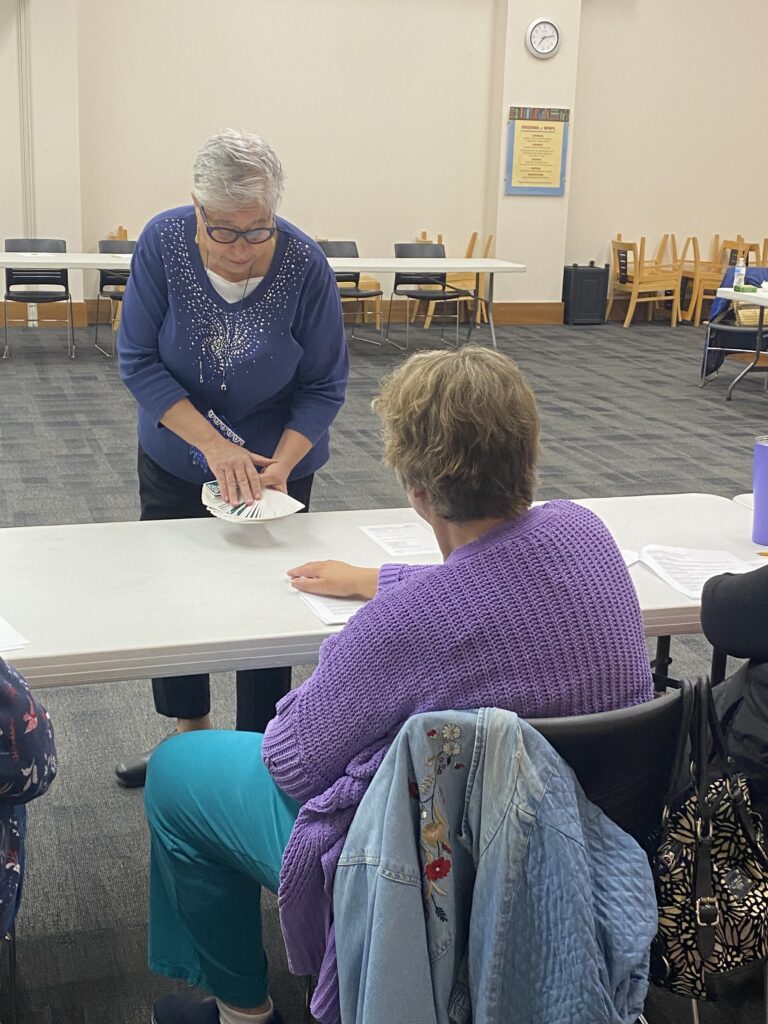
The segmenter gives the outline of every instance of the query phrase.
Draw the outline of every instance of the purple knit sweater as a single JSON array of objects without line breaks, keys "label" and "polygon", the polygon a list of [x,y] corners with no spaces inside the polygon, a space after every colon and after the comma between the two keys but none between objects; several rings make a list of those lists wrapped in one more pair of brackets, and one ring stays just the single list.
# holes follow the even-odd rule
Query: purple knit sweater
[{"label": "purple knit sweater", "polygon": [[339,1020],[332,920],[332,891],[335,868],[352,817],[395,734],[409,716],[426,711],[499,707],[530,717],[584,714],[637,704],[652,697],[652,680],[637,597],[621,555],[606,527],[593,513],[568,501],[552,501],[456,550],[441,565],[418,567],[391,565],[382,567],[377,595],[321,647],[318,667],[308,681],[281,700],[263,741],[264,761],[279,787],[303,803],[283,859],[279,894],[280,916],[292,972],[321,975],[312,1009],[321,1021]]}]

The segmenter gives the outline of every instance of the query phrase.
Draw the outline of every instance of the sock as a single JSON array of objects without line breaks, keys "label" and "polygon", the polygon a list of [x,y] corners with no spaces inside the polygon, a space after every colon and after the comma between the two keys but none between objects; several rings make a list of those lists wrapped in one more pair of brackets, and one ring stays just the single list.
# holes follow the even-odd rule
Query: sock
[{"label": "sock", "polygon": [[270,998],[269,1009],[261,1014],[253,1015],[227,1006],[217,998],[216,1001],[219,1011],[220,1024],[268,1024],[272,1020],[274,1008]]}]

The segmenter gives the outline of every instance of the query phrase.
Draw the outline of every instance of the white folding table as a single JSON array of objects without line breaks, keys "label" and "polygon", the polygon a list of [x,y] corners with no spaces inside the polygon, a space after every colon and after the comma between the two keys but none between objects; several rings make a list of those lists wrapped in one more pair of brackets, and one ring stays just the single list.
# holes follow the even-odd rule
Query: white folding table
[{"label": "white folding table", "polygon": [[756,292],[738,292],[730,288],[719,288],[716,293],[717,298],[723,299],[732,302],[740,302],[751,305],[759,306],[758,322],[756,330],[756,337],[754,357],[745,367],[730,383],[727,390],[726,400],[730,401],[735,387],[746,375],[758,368],[760,357],[764,352],[764,321],[765,309],[768,304],[768,289],[757,288]]},{"label": "white folding table", "polygon": [[[479,295],[479,282],[481,274],[488,274],[487,308],[492,341],[496,348],[496,338],[492,310],[495,274],[522,273],[526,271],[525,265],[495,258],[397,259],[393,257],[370,258],[360,257],[356,258],[328,258],[334,272],[375,273],[390,273],[405,272],[429,274],[458,273],[474,274],[476,279],[475,298]],[[131,254],[112,254],[68,252],[62,253],[0,252],[0,268],[90,270],[130,270]]]},{"label": "white folding table", "polygon": [[[392,559],[358,527],[418,521],[411,509],[374,510],[312,513],[255,525],[233,524],[214,519],[10,528],[0,530],[0,563],[4,568],[0,612],[31,644],[7,655],[35,685],[42,686],[308,663],[316,659],[321,641],[340,627],[324,626],[290,586],[285,570],[310,559],[335,558],[374,567]],[[582,501],[605,521],[620,547],[638,550],[648,543],[728,550],[743,558],[754,557],[749,510],[727,499],[705,493],[592,499]],[[659,637],[700,632],[699,604],[669,586],[640,563],[629,569],[640,601],[646,635]],[[408,561],[439,561],[438,555]]]},{"label": "white folding table", "polygon": [[523,273],[527,270],[525,265],[495,258],[421,258],[367,257],[347,258],[333,257],[328,260],[334,273],[373,273],[377,274],[416,273],[426,275],[440,275],[448,273],[461,273],[475,276],[475,287],[473,294],[476,305],[480,296],[480,277],[484,274],[488,274],[488,287],[486,303],[488,314],[488,321],[493,347],[497,348],[493,310],[494,280],[496,274]]}]

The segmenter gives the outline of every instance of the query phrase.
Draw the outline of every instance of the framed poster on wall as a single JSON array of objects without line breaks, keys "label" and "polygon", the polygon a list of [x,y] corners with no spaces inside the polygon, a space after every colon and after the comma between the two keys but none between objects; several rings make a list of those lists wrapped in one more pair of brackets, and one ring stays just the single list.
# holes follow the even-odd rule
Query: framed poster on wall
[{"label": "framed poster on wall", "polygon": [[565,108],[512,106],[509,113],[507,156],[505,179],[505,195],[540,195],[563,196],[565,188],[565,178],[570,110]]}]

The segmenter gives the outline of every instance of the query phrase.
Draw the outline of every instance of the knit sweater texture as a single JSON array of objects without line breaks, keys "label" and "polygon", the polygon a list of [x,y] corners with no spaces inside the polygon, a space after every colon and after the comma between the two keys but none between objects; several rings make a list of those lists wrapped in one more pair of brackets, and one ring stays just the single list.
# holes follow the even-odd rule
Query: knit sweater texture
[{"label": "knit sweater texture", "polygon": [[321,647],[318,667],[308,681],[279,701],[276,718],[268,725],[262,750],[266,765],[279,787],[303,803],[283,859],[279,896],[281,922],[292,972],[301,974],[321,973],[314,1009],[335,1005],[335,956],[331,915],[334,869],[354,813],[396,733],[409,716],[426,711],[499,707],[530,718],[585,714],[633,705],[652,698],[652,681],[638,600],[621,554],[605,525],[591,511],[567,501],[551,501],[491,530],[451,554],[442,565],[416,567],[389,564],[381,569],[377,595]]}]

